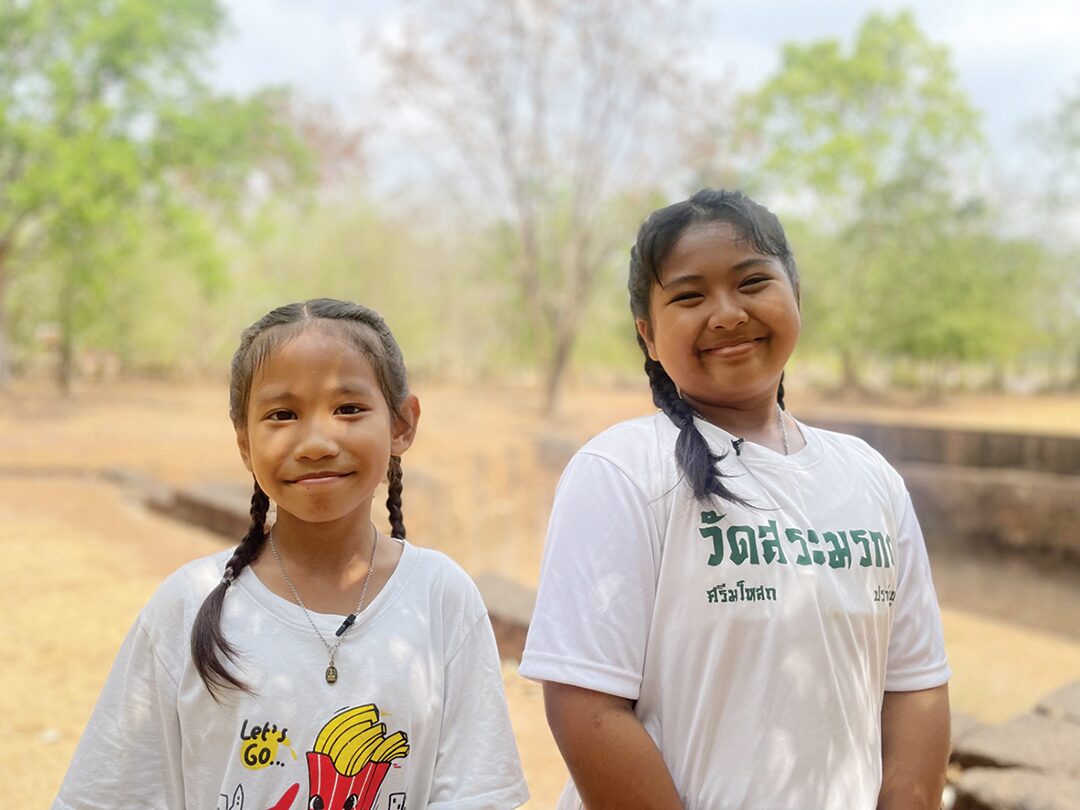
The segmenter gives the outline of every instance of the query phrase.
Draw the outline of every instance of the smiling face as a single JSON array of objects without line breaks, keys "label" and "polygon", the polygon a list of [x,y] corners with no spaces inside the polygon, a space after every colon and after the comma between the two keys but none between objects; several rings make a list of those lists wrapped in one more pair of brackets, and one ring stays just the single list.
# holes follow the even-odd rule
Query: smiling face
[{"label": "smiling face", "polygon": [[778,258],[757,252],[729,223],[719,222],[693,224],[682,233],[663,265],[659,283],[653,283],[649,301],[649,318],[637,318],[637,326],[651,358],[659,362],[681,391],[684,401],[708,419],[720,408],[747,408],[775,402],[777,388],[785,365],[795,347],[800,329],[799,309],[793,284]]},{"label": "smiling face", "polygon": [[252,381],[245,422],[237,428],[238,445],[244,462],[268,497],[278,505],[279,522],[284,514],[308,524],[340,519],[368,521],[373,494],[386,472],[390,455],[400,455],[411,445],[418,408],[415,398],[410,396],[403,407],[412,424],[394,414],[384,398],[370,361],[342,335],[333,329],[310,327],[274,348],[260,366]]}]

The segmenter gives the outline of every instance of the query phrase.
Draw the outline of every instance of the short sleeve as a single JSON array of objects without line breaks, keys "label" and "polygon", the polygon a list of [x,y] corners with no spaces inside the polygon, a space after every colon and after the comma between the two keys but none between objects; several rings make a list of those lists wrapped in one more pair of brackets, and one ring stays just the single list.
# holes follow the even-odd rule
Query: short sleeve
[{"label": "short sleeve", "polygon": [[428,809],[433,810],[497,810],[522,806],[529,797],[509,719],[509,714],[504,692],[500,662],[493,632],[486,612],[481,612],[446,665],[444,692],[444,714]]},{"label": "short sleeve", "polygon": [[570,462],[557,488],[548,530],[537,600],[520,669],[522,675],[534,680],[564,683],[634,700],[638,698],[655,599],[660,553],[660,532],[644,494],[622,470],[605,458],[581,452]]},{"label": "short sleeve", "polygon": [[156,655],[151,640],[139,622],[135,623],[123,643],[81,739],[57,797],[52,806],[53,810],[104,810],[119,807],[149,807],[182,810],[185,806],[182,778],[180,730],[176,704],[177,684]]},{"label": "short sleeve", "polygon": [[896,544],[899,566],[896,598],[888,653],[885,691],[914,691],[939,686],[947,682],[951,675],[945,652],[940,613],[932,580],[924,539],[909,496],[905,491],[904,507]]}]

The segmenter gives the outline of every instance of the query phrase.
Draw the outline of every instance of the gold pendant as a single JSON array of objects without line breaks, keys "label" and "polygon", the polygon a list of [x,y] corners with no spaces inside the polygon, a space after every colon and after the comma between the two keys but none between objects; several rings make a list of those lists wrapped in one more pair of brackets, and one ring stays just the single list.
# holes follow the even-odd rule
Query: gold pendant
[{"label": "gold pendant", "polygon": [[338,677],[337,670],[335,666],[331,662],[328,666],[325,672],[325,678],[327,683],[332,684],[336,682]]}]

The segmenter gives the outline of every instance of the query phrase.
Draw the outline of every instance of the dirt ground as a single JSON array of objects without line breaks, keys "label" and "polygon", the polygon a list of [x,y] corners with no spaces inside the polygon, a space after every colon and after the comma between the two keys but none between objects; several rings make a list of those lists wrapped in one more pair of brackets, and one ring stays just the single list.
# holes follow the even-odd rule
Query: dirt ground
[{"label": "dirt ground", "polygon": [[[24,385],[0,396],[0,611],[4,621],[0,644],[0,768],[9,807],[45,808],[55,793],[115,653],[134,616],[164,576],[186,560],[224,548],[227,540],[147,511],[100,474],[111,467],[132,470],[178,485],[214,482],[247,483],[226,416],[226,385],[128,384],[81,388],[71,400],[60,399],[46,386]],[[415,386],[425,408],[417,442],[405,458],[405,516],[413,542],[445,550],[474,575],[492,570],[534,586],[551,495],[565,459],[585,438],[615,421],[652,410],[645,389],[569,391],[562,416],[545,420],[535,411],[536,392],[518,387],[469,388],[421,382]],[[1038,628],[1038,621],[1012,622],[967,609],[964,599],[943,599],[947,642],[954,672],[953,707],[986,722],[999,722],[1027,709],[1047,692],[1080,675],[1080,635]],[[1080,398],[974,398],[916,410],[909,406],[836,406],[793,392],[788,403],[797,416],[860,414],[882,419],[1080,433]],[[546,728],[539,690],[506,665],[505,680],[515,728],[533,798],[529,808],[551,808],[566,774]]]}]

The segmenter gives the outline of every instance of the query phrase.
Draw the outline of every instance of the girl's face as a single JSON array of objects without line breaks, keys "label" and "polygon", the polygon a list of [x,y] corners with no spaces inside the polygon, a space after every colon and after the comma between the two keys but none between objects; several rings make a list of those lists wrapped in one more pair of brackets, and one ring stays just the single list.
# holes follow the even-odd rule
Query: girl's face
[{"label": "girl's face", "polygon": [[659,283],[654,283],[650,296],[649,319],[636,320],[650,357],[662,365],[689,404],[708,419],[712,408],[745,408],[774,401],[781,374],[797,342],[801,322],[795,290],[779,259],[756,251],[729,223],[692,224],[680,237],[663,266]]},{"label": "girl's face", "polygon": [[366,522],[369,518],[372,496],[386,473],[390,455],[400,455],[412,444],[420,405],[411,395],[401,409],[407,420],[393,414],[384,398],[369,360],[340,336],[314,327],[273,349],[256,374],[252,382],[245,425],[237,430],[237,440],[244,463],[279,510],[309,524],[355,517]]}]

